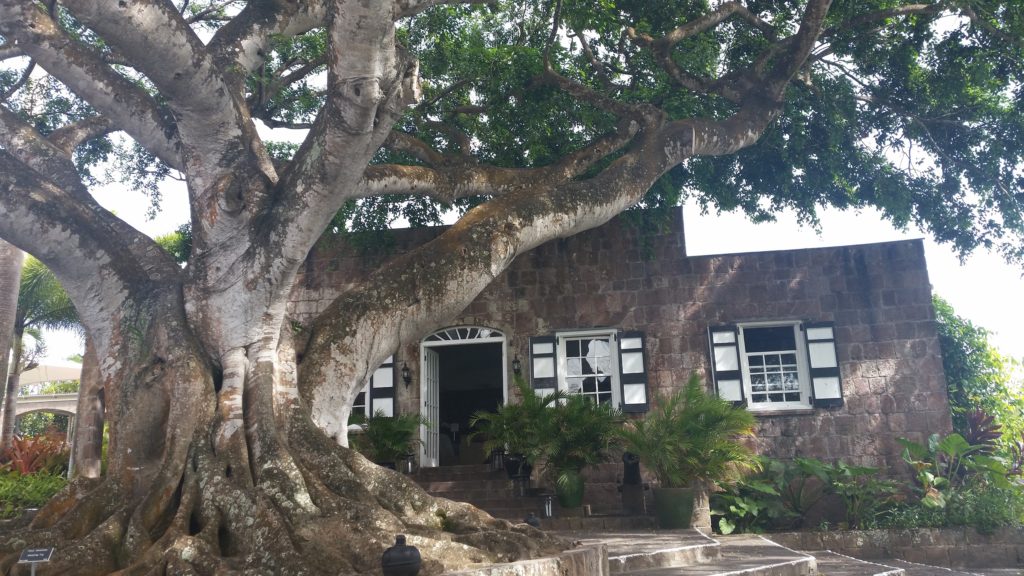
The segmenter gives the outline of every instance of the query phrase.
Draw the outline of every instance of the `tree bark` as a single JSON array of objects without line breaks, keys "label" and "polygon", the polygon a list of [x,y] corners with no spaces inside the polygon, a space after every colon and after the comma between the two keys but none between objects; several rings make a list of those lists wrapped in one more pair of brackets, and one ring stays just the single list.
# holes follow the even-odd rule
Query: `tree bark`
[{"label": "tree bark", "polygon": [[15,433],[17,424],[16,411],[20,382],[20,376],[23,369],[23,333],[16,327],[12,340],[11,355],[11,361],[5,385],[2,419],[3,424],[0,430],[0,451],[6,451],[11,447]]},{"label": "tree bark", "polygon": [[76,423],[72,445],[74,452],[72,460],[74,466],[71,472],[72,477],[79,476],[86,478],[100,478],[102,466],[102,449],[104,422],[104,393],[97,355],[95,349],[90,340],[86,338],[86,345],[82,368],[75,419]]},{"label": "tree bark", "polygon": [[[14,328],[17,311],[18,296],[23,258],[23,252],[0,238],[0,376],[4,384],[4,395],[1,399],[5,407],[8,400],[7,383],[10,364]],[[8,418],[3,415],[8,412],[5,408],[0,416],[0,430],[6,430],[8,426]],[[7,446],[0,438],[0,448]]]}]

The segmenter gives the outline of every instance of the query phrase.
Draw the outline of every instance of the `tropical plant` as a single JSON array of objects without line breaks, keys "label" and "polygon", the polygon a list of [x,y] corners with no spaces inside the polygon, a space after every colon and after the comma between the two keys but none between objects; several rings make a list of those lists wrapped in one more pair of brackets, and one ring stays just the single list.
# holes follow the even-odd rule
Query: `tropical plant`
[{"label": "tropical plant", "polygon": [[683,388],[670,396],[656,398],[654,409],[643,419],[633,422],[623,432],[627,450],[637,455],[641,461],[655,476],[662,487],[693,487],[701,526],[710,526],[710,509],[707,504],[709,491],[713,486],[733,484],[751,471],[757,470],[760,464],[755,452],[742,441],[754,435],[754,417],[747,411],[706,392],[698,376],[693,374]]},{"label": "tropical plant", "polygon": [[895,482],[879,477],[877,468],[861,466],[852,466],[840,461],[828,467],[828,489],[840,497],[845,506],[846,524],[851,529],[860,529],[874,526],[876,517],[886,509],[896,496],[898,491]]},{"label": "tropical plant", "polygon": [[353,443],[358,451],[379,464],[397,466],[398,462],[404,460],[420,446],[421,442],[418,437],[419,427],[428,423],[421,415],[411,413],[394,416],[387,416],[379,410],[362,424],[362,433],[353,437]]},{"label": "tropical plant", "polygon": [[1010,471],[1002,460],[986,454],[987,445],[971,445],[959,433],[953,433],[944,437],[933,433],[924,445],[904,438],[897,439],[904,447],[902,458],[913,468],[919,487],[921,504],[927,507],[941,508],[946,506],[949,492],[954,492],[971,480],[1008,488],[1010,484],[1006,477]]},{"label": "tropical plant", "polygon": [[546,440],[543,445],[546,475],[554,481],[560,502],[566,508],[580,505],[583,489],[582,470],[610,460],[611,452],[620,444],[623,419],[622,414],[607,403],[599,403],[586,396],[571,393],[567,398],[551,407],[548,412]]},{"label": "tropical plant", "polygon": [[31,335],[42,351],[42,338],[41,329],[70,330],[81,331],[77,313],[69,297],[51,271],[38,260],[27,256],[22,269],[17,308],[13,330],[11,365],[7,378],[3,408],[3,428],[0,434],[0,448],[9,446],[13,438],[15,426],[15,412],[21,372],[29,366],[25,343],[25,335]]},{"label": "tropical plant", "polygon": [[544,395],[537,395],[525,379],[516,375],[514,382],[519,398],[519,402],[502,404],[494,411],[479,411],[473,414],[470,420],[470,427],[474,430],[470,435],[471,439],[484,438],[483,449],[488,452],[501,451],[522,457],[531,467],[545,455],[550,437],[551,415],[550,409],[567,398],[566,393],[560,391]]},{"label": "tropical plant", "polygon": [[743,443],[742,438],[754,436],[754,417],[747,411],[706,392],[697,375],[692,375],[682,389],[669,396],[656,399],[654,409],[643,419],[632,422],[623,432],[628,451],[637,454],[661,485],[667,487],[684,487],[695,481],[711,484],[732,484],[761,465],[753,449]]},{"label": "tropical plant", "polygon": [[60,474],[67,471],[69,448],[66,441],[66,435],[53,432],[49,432],[38,436],[30,437],[15,437],[9,447],[0,452],[0,462],[3,467],[16,473],[25,475],[41,472]]},{"label": "tropical plant", "polygon": [[763,531],[776,524],[780,518],[787,518],[790,513],[782,506],[778,489],[764,476],[742,480],[720,492],[715,493],[711,498],[711,515],[717,518],[718,531],[723,534],[757,532]]}]

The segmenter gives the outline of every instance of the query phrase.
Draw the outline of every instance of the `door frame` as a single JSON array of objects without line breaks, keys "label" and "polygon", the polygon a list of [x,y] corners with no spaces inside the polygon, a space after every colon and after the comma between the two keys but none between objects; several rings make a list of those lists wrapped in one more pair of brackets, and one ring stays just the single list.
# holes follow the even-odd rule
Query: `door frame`
[{"label": "door frame", "polygon": [[[425,417],[424,400],[426,396],[426,380],[423,376],[424,367],[423,362],[425,349],[438,347],[501,343],[501,351],[502,404],[507,404],[509,399],[508,354],[508,342],[507,337],[503,331],[485,326],[469,325],[459,325],[438,330],[421,340],[419,349],[420,369],[420,388],[419,413]],[[429,465],[424,459],[425,453],[421,450],[421,466],[425,467]],[[425,441],[426,429],[421,426],[421,441]],[[440,379],[438,384],[440,388]]]}]

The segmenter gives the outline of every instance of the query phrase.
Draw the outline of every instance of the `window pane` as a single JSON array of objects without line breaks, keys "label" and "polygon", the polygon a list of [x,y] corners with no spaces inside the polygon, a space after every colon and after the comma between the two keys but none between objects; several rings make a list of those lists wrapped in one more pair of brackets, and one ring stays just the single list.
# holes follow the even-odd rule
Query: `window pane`
[{"label": "window pane", "polygon": [[584,374],[582,364],[582,360],[579,358],[567,358],[567,376],[579,376]]},{"label": "window pane", "polygon": [[747,352],[792,351],[796,349],[795,332],[793,326],[786,326],[743,328],[744,345]]},{"label": "window pane", "polygon": [[643,354],[638,352],[625,352],[621,354],[622,362],[622,373],[627,374],[643,373]]},{"label": "window pane", "polygon": [[815,368],[832,368],[838,366],[835,352],[835,348],[832,342],[825,342],[815,343],[811,342],[809,346],[809,351],[811,366]]},{"label": "window pane", "polygon": [[548,357],[533,357],[533,378],[547,378],[554,377],[555,373],[554,368],[554,358]]},{"label": "window pane", "polygon": [[625,404],[642,404],[647,402],[646,395],[646,390],[644,384],[628,384],[624,386],[624,398],[623,400]]},{"label": "window pane", "polygon": [[712,333],[712,337],[713,343],[718,344],[732,343],[735,342],[735,333],[731,331],[726,331],[722,332],[716,331]]},{"label": "window pane", "polygon": [[620,349],[627,350],[640,349],[642,341],[641,338],[623,338],[620,343]]},{"label": "window pane", "polygon": [[566,340],[566,357],[577,357],[581,356],[580,351],[580,342],[577,340]]},{"label": "window pane", "polygon": [[816,328],[807,328],[807,338],[810,340],[833,340],[833,331],[831,327],[816,327]]},{"label": "window pane", "polygon": [[533,344],[533,353],[538,354],[554,354],[554,349],[553,345],[550,341],[545,343],[539,343]]},{"label": "window pane", "polygon": [[736,352],[736,348],[730,346],[728,347],[715,347],[714,353],[715,355],[715,368],[719,371],[731,371],[739,369],[739,364]]}]

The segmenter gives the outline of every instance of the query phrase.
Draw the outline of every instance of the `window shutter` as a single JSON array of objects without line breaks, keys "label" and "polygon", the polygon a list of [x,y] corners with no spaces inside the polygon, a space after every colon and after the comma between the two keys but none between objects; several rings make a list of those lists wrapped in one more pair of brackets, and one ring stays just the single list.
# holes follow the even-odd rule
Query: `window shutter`
[{"label": "window shutter", "polygon": [[369,382],[368,382],[358,394],[353,404],[352,415],[359,414],[368,417],[372,414],[369,413],[369,404],[367,401],[367,397],[369,394]]},{"label": "window shutter", "polygon": [[720,325],[708,327],[709,345],[712,375],[716,390],[720,398],[732,402],[736,405],[741,405],[745,403],[743,379],[739,354],[739,340],[736,325]]},{"label": "window shutter", "polygon": [[395,409],[394,400],[395,396],[394,377],[394,355],[387,358],[374,372],[370,379],[369,388],[370,396],[368,410],[370,415],[375,415],[379,409],[385,416],[391,417],[395,415]]},{"label": "window shutter", "polygon": [[557,385],[556,338],[551,336],[530,337],[530,367],[531,383],[534,390],[538,395],[545,395],[555,393]]},{"label": "window shutter", "polygon": [[837,352],[835,344],[834,322],[819,322],[817,323],[805,323],[803,327],[806,338],[811,382],[811,388],[814,406],[826,408],[842,406],[844,402]]},{"label": "window shutter", "polygon": [[625,412],[645,412],[649,409],[648,396],[648,379],[645,354],[645,337],[643,332],[632,331],[619,333],[619,359],[620,381],[622,397],[621,410]]}]

